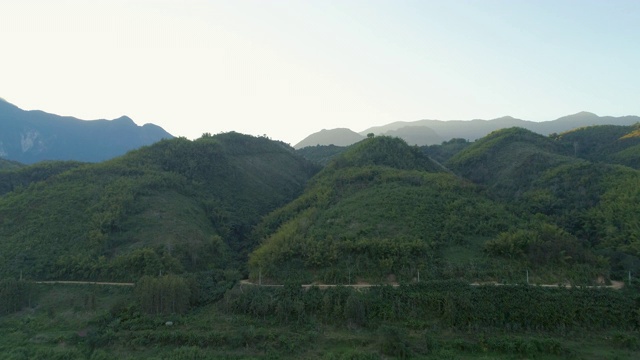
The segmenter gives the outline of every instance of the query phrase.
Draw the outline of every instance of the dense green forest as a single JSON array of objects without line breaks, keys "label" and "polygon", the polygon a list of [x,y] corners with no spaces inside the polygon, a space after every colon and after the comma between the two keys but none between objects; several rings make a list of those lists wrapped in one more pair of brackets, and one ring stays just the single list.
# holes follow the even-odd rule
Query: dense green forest
[{"label": "dense green forest", "polygon": [[295,198],[302,190],[307,180],[317,171],[317,167],[298,156],[284,144],[235,133],[214,136],[206,135],[194,142],[181,138],[162,141],[112,160],[95,164],[65,163],[54,162],[37,164],[1,174],[5,193],[0,200],[1,274],[14,277],[20,275],[33,279],[102,280],[119,280],[134,281],[143,275],[155,275],[161,272],[190,273],[225,269],[239,271],[249,250],[246,239],[251,228],[263,215]]},{"label": "dense green forest", "polygon": [[0,158],[0,171],[17,169],[26,165],[21,164],[17,162]]},{"label": "dense green forest", "polygon": [[[0,160],[0,330],[7,335],[0,343],[0,351],[9,359],[77,359],[138,358],[172,359],[248,358],[372,359],[393,358],[455,359],[459,358],[632,359],[639,355],[640,263],[640,196],[638,126],[594,126],[545,137],[521,128],[502,129],[474,142],[456,138],[438,145],[416,147],[394,137],[376,136],[347,147],[319,146],[296,150],[281,142],[236,133],[206,134],[194,141],[181,138],[165,140],[102,163],[44,162],[28,166]],[[120,285],[38,283],[44,280],[106,281],[127,282]]]}]

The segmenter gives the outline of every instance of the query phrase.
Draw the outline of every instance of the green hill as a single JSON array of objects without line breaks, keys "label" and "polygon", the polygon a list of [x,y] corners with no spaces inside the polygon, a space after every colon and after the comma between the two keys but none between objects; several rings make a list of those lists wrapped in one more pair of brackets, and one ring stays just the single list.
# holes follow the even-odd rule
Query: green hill
[{"label": "green hill", "polygon": [[572,148],[575,156],[587,159],[596,162],[603,162],[620,164],[640,169],[640,123],[632,126],[623,126],[605,125],[585,127],[572,130],[561,134],[555,137],[558,141],[566,144]]},{"label": "green hill", "polygon": [[431,158],[441,163],[444,163],[457,153],[468,147],[471,143],[465,139],[457,138],[450,139],[452,140],[442,142],[442,144],[425,146],[421,147],[422,151]]},{"label": "green hill", "polygon": [[570,152],[564,145],[543,136],[522,128],[510,128],[494,132],[468,146],[447,160],[445,165],[461,176],[490,189],[492,193],[504,197],[511,197],[522,193],[543,171],[562,164],[580,161],[570,156]]},{"label": "green hill", "polygon": [[[495,132],[471,145],[450,158],[446,164],[459,174],[484,187],[488,195],[499,200],[514,213],[533,220],[525,229],[514,228],[499,237],[509,249],[507,258],[519,257],[518,245],[527,247],[529,256],[539,244],[532,244],[533,239],[552,239],[556,243],[566,242],[563,251],[567,257],[570,251],[573,262],[578,257],[592,266],[617,268],[615,277],[619,279],[623,271],[640,270],[638,263],[638,231],[640,222],[634,214],[640,213],[637,184],[640,184],[640,172],[627,167],[601,162],[592,162],[573,156],[574,148],[568,139],[546,138],[523,129],[512,128]],[[581,133],[580,139],[611,138],[611,132],[630,133],[617,128],[605,127],[595,127],[571,135],[575,141]],[[557,254],[559,250],[552,250],[551,241],[545,251],[540,249],[541,259]],[[555,227],[551,236],[546,226]],[[495,255],[500,252],[494,248],[489,251]],[[594,258],[593,254],[602,254],[604,258]],[[519,230],[532,232],[519,234]]]},{"label": "green hill", "polygon": [[[50,162],[0,171],[0,331],[2,359],[161,359],[260,358],[305,359],[452,358],[637,359],[640,347],[638,310],[640,255],[640,171],[627,166],[577,157],[572,144],[554,136],[546,138],[521,129],[505,129],[473,143],[461,139],[426,148],[413,147],[398,138],[374,137],[342,149],[321,169],[281,142],[234,133],[207,135],[193,142],[182,138],[165,140],[103,163]],[[136,286],[34,283],[29,279],[128,280]],[[300,287],[300,282],[339,284],[400,284],[368,287],[323,286]],[[277,283],[285,286],[260,286],[237,280],[248,273],[255,283]],[[629,280],[604,289],[584,285],[604,285],[610,280]]]},{"label": "green hill", "polygon": [[442,252],[454,246],[476,246],[477,239],[491,237],[518,221],[499,205],[482,196],[477,187],[465,180],[446,172],[415,148],[396,138],[376,137],[357,144],[337,157],[311,181],[304,194],[293,202],[266,217],[255,235],[263,240],[259,248],[251,254],[249,266],[252,277],[280,281],[296,278],[301,281],[321,281],[331,283],[345,283],[350,280],[383,281],[388,275],[409,282],[422,269],[423,277],[436,268],[443,257]]},{"label": "green hill", "polygon": [[343,146],[327,145],[317,145],[315,146],[309,146],[296,150],[297,153],[309,160],[319,164],[323,166],[327,165],[334,157],[345,151],[348,147]]},{"label": "green hill", "polygon": [[44,180],[55,175],[83,165],[83,163],[72,161],[47,161],[28,166],[13,162],[7,161],[7,162],[13,165],[7,169],[11,171],[0,171],[0,195],[2,195],[33,183]]},{"label": "green hill", "polygon": [[191,141],[181,138],[161,141],[112,160],[96,164],[55,163],[39,164],[19,170],[23,185],[0,197],[0,273],[5,276],[15,276],[20,273],[31,278],[48,279],[134,280],[145,274],[193,272],[230,268],[239,269],[248,250],[246,239],[251,228],[263,215],[292,200],[300,194],[308,178],[317,171],[317,167],[295,154],[294,150],[283,143],[234,133],[227,133]]},{"label": "green hill", "polygon": [[17,169],[24,166],[24,165],[18,162],[13,161],[0,158],[0,171],[11,170]]}]

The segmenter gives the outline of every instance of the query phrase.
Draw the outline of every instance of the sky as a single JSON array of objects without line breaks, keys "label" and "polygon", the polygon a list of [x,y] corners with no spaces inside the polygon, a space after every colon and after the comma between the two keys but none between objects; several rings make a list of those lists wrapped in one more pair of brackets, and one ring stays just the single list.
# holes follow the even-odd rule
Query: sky
[{"label": "sky", "polygon": [[611,116],[640,115],[640,0],[607,0],[337,0],[2,0],[0,7],[0,97],[25,110],[37,110],[84,119],[113,119],[127,114],[139,125],[153,122],[175,136],[197,139],[204,133],[236,132],[273,138],[294,145],[307,136],[322,129],[347,128],[357,132],[396,121],[491,119],[506,116],[535,121],[546,121],[582,111]]}]

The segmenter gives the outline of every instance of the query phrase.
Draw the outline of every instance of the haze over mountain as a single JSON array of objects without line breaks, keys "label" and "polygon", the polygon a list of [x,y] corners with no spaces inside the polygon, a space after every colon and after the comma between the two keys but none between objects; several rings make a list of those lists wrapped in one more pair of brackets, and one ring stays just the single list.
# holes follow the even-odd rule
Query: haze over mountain
[{"label": "haze over mountain", "polygon": [[[402,138],[410,145],[433,145],[455,138],[460,138],[473,141],[485,136],[496,130],[512,127],[521,127],[543,135],[568,131],[576,128],[597,125],[631,125],[640,122],[640,116],[629,116],[617,117],[605,116],[601,117],[589,112],[580,112],[575,114],[566,116],[550,121],[537,122],[519,119],[508,116],[490,120],[422,120],[411,122],[394,122],[386,125],[371,127],[358,133],[363,137],[369,134],[394,136]],[[325,130],[312,134],[294,146],[297,150],[306,146],[323,145],[339,145],[338,141],[346,146],[344,134],[349,133],[350,129],[333,129],[339,131]],[[357,137],[352,135],[353,143],[359,141]],[[332,137],[333,133],[340,136]]]},{"label": "haze over mountain", "polygon": [[307,137],[294,146],[294,148],[298,149],[309,146],[322,145],[326,145],[347,146],[364,139],[366,135],[362,135],[346,128],[337,128],[328,130],[324,129]]},{"label": "haze over mountain", "polygon": [[125,116],[112,120],[98,120],[88,121],[66,116],[61,116],[40,111],[27,111],[0,99],[0,157],[28,164],[46,160],[73,160],[89,162],[97,162],[109,159],[145,145],[151,144],[159,140],[174,137],[160,127],[154,124],[136,125],[133,120]]}]

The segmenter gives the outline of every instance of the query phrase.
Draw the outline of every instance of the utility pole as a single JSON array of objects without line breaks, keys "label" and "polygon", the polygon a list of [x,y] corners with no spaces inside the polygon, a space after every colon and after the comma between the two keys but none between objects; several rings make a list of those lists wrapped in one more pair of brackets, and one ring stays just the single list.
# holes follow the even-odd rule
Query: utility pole
[{"label": "utility pole", "polygon": [[262,285],[261,282],[261,270],[259,270],[259,285],[261,286]]},{"label": "utility pole", "polygon": [[527,285],[529,285],[529,273],[527,269],[526,271],[526,277]]}]

